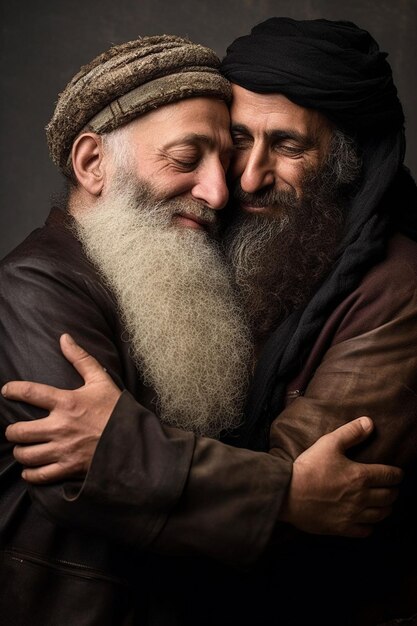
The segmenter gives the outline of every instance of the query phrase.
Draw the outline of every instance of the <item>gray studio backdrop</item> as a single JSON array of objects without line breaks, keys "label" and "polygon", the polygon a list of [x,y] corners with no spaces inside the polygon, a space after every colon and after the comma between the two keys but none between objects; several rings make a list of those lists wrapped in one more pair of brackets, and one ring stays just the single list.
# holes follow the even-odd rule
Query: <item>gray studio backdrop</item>
[{"label": "gray studio backdrop", "polygon": [[49,160],[43,129],[51,116],[57,95],[80,66],[111,45],[136,38],[140,35],[167,33],[185,36],[214,48],[220,56],[224,54],[227,46],[234,38],[247,33],[254,24],[275,15],[304,19],[324,18],[350,20],[369,30],[389,55],[400,97],[403,103],[407,120],[406,128],[408,143],[406,163],[417,177],[417,71],[417,0],[124,0],[0,0],[0,85],[2,92],[0,108],[0,159],[2,175],[0,181],[0,258],[13,248],[31,230],[42,223],[47,215],[53,194],[59,192],[61,185],[60,177]]}]

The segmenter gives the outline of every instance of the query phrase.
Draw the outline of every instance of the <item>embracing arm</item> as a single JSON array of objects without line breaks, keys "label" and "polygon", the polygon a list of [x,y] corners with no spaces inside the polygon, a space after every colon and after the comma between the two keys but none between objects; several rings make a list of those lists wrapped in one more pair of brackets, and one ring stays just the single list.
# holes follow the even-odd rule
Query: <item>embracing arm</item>
[{"label": "embracing arm", "polygon": [[[303,454],[293,467],[292,462],[266,454],[233,448],[216,441],[162,426],[154,414],[143,407],[127,392],[118,399],[109,421],[109,402],[105,393],[107,414],[96,412],[102,420],[97,434],[106,425],[85,480],[29,487],[32,499],[47,515],[63,525],[95,531],[118,543],[123,542],[135,547],[151,546],[158,551],[182,554],[196,553],[219,557],[236,562],[250,561],[259,556],[268,541],[279,517],[297,524],[300,507],[294,509],[287,497],[287,489],[292,475],[290,494],[298,489],[300,474],[305,476],[300,485],[313,484],[322,495],[324,485],[320,471],[315,475],[303,461]],[[2,280],[2,287],[10,290],[2,306],[8,314],[1,319],[5,327],[3,347],[13,365],[3,363],[2,383],[15,379],[31,380],[67,388],[77,388],[83,380],[59,352],[58,335],[67,330],[99,359],[119,387],[123,388],[123,368],[113,340],[115,330],[108,294],[95,282],[88,283],[69,267],[55,268],[52,274],[42,263],[36,266],[31,258],[31,267],[17,267],[8,281]],[[352,463],[342,467],[327,498],[343,499],[344,507],[335,507],[326,527],[320,527],[321,509],[315,512],[317,523],[314,532],[331,532],[348,535],[368,534],[370,521],[362,512],[368,507],[368,494],[381,484],[392,485],[400,481],[400,474],[391,468],[370,468]],[[9,423],[24,419],[42,418],[45,414],[27,403],[33,401],[27,391],[20,398],[25,404],[2,400],[2,414]],[[78,391],[55,391],[72,400],[58,406],[79,422],[83,413],[78,411],[74,398]],[[330,438],[328,451],[333,467],[339,466],[345,447]],[[35,440],[40,447],[51,444],[50,431],[36,439],[18,440],[24,443]],[[358,432],[351,438],[354,444],[368,434],[357,424]],[[58,441],[58,456],[47,463],[60,464],[62,445]],[[385,508],[388,500],[383,498],[374,505]],[[13,434],[15,426],[7,430],[10,441],[14,441]],[[26,456],[21,462],[31,465]],[[72,470],[80,475],[80,466]],[[51,406],[38,404],[47,410]]]},{"label": "embracing arm", "polygon": [[[364,440],[373,428],[369,418],[362,418],[324,437],[292,464],[267,454],[233,448],[207,438],[196,438],[192,462],[184,490],[162,529],[151,543],[152,549],[167,554],[204,554],[234,562],[249,562],[258,556],[272,534],[278,520],[290,523],[310,532],[360,537],[369,535],[372,524],[386,517],[402,473],[386,466],[366,466],[348,461],[345,449]],[[78,471],[88,473],[82,489],[72,495],[66,490],[65,498],[55,503],[57,518],[70,516],[76,502],[86,528],[97,528],[97,513],[105,519],[107,506],[112,508],[113,533],[132,545],[139,546],[136,518],[144,506],[143,491],[147,492],[147,484],[142,484],[140,470],[141,458],[149,456],[149,465],[158,464],[157,449],[146,450],[142,429],[144,410],[127,391],[122,394],[97,362],[80,347],[63,337],[61,343],[64,353],[86,380],[85,386],[75,391],[64,391],[36,384],[11,382],[1,391],[11,400],[25,396],[29,402],[51,409],[50,415],[34,424],[19,423],[7,428],[7,437],[14,442],[27,444],[15,447],[15,456],[26,468],[24,472],[26,479],[40,483]],[[106,398],[110,407],[115,400],[116,405],[109,419],[110,411],[104,418]],[[49,446],[35,444],[49,437]],[[164,428],[173,435],[182,432]],[[152,484],[149,489],[149,501],[152,502]],[[96,503],[94,516],[90,503]],[[291,486],[287,489],[292,468]],[[379,490],[381,485],[392,489]]]},{"label": "embracing arm", "polygon": [[[125,543],[136,548],[148,547],[163,532],[164,551],[193,552],[218,556],[234,562],[251,561],[259,555],[271,534],[291,476],[292,463],[263,454],[227,447],[214,440],[196,437],[191,433],[163,426],[155,415],[142,406],[126,391],[119,397],[128,377],[134,377],[125,370],[129,346],[122,342],[116,347],[114,337],[123,331],[117,324],[109,296],[88,268],[61,263],[55,265],[44,259],[30,258],[27,263],[20,260],[1,269],[1,316],[2,348],[6,356],[0,364],[0,381],[2,385],[11,380],[27,380],[71,390],[82,385],[82,377],[61,354],[58,337],[66,330],[98,359],[118,386],[118,393],[93,391],[105,404],[101,408],[105,417],[87,438],[96,440],[107,424],[87,477],[79,464],[72,468],[71,478],[61,476],[52,485],[26,483],[34,507],[60,525],[96,532],[117,543]],[[36,428],[39,453],[52,451],[53,465],[63,468],[61,449],[51,451],[51,437],[40,432],[47,414],[52,408],[51,404],[32,406],[26,389],[17,401],[9,401],[2,395],[0,413],[4,426],[23,420],[20,425]],[[66,396],[63,407],[81,424],[81,412],[70,412],[75,403]],[[11,469],[13,446],[9,444],[3,462]],[[138,373],[133,380],[128,381],[130,389],[134,391]],[[16,472],[9,469],[14,480],[18,480]],[[20,448],[24,455],[29,449]]]},{"label": "embracing arm", "polygon": [[[0,379],[2,384],[11,379],[29,380],[74,390],[82,384],[82,377],[62,355],[59,345],[59,337],[64,330],[70,330],[73,336],[95,354],[120,388],[125,386],[124,365],[127,361],[129,345],[122,343],[117,347],[114,341],[114,335],[121,332],[111,299],[86,260],[78,260],[81,251],[68,249],[70,260],[39,255],[10,261],[1,268],[0,285],[0,329],[3,354],[0,364]],[[154,414],[140,406],[140,434],[145,452],[151,448],[159,461],[151,464],[148,452],[139,456],[135,467],[139,481],[135,504],[141,507],[135,526],[135,541],[140,546],[149,543],[165,522],[167,515],[175,505],[185,485],[194,449],[194,437],[189,433],[166,433]],[[114,512],[110,506],[101,510],[100,496],[81,499],[73,496],[83,488],[83,481],[77,479],[80,474],[78,469],[74,480],[56,483],[43,487],[26,483],[33,504],[41,513],[63,525],[84,529],[86,516],[90,518],[95,531],[111,538],[118,532],[114,524]],[[42,417],[48,412],[25,402],[27,398],[23,396],[20,402],[9,402],[0,397],[0,418],[5,426],[21,420],[42,422]],[[13,481],[19,480],[12,466],[13,446],[4,441],[1,462]],[[126,460],[125,450],[119,450],[122,460]],[[120,515],[128,515],[127,505]],[[74,498],[70,511],[66,505]],[[42,447],[49,443],[43,440]]]}]

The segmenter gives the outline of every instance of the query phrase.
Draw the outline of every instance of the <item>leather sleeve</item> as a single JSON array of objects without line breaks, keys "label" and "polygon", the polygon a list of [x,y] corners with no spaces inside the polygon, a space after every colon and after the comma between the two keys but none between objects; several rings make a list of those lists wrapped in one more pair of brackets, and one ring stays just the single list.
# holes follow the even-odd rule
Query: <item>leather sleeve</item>
[{"label": "leather sleeve", "polygon": [[[279,510],[291,477],[292,463],[266,454],[231,447],[209,438],[196,437],[193,454],[184,488],[175,506],[149,545],[150,550],[163,554],[181,556],[202,555],[239,565],[249,564],[259,557],[273,533]],[[143,489],[149,493],[149,501],[155,506],[151,485],[144,484],[138,475],[141,459],[146,455],[151,466],[158,461],[151,441],[146,447],[141,431],[142,408],[128,392],[124,392],[114,410],[98,446],[79,500],[98,499],[108,505],[116,504],[118,513],[129,512],[118,519],[120,537],[135,536],[136,517],[142,514]],[[163,430],[170,439],[183,438],[183,431],[164,426]]]},{"label": "leather sleeve", "polygon": [[[29,261],[21,260],[1,267],[0,322],[3,357],[1,361],[1,384],[14,379],[41,382],[64,388],[76,388],[82,384],[81,378],[60,352],[59,337],[64,332],[70,332],[108,371],[121,387],[123,373],[117,349],[111,339],[113,322],[107,302],[108,297],[98,284],[90,283],[88,276],[69,268],[55,265],[48,259],[30,257]],[[131,454],[138,457],[128,462],[129,451],[120,448],[112,469],[126,465],[125,472],[134,471],[137,481],[137,493],[129,512],[136,515],[134,540],[139,546],[147,544],[162,525],[182,492],[191,461],[194,447],[194,437],[189,433],[178,432],[172,437],[164,431],[156,416],[140,407],[138,411],[138,436],[141,441],[135,442]],[[106,507],[100,493],[88,493],[88,499],[67,498],[65,490],[79,491],[80,485],[73,485],[27,486],[33,502],[44,514],[63,525],[75,528],[85,528],[87,524],[95,531],[112,539],[122,532],[115,520],[127,515],[128,505],[124,502],[122,511],[117,510],[118,502],[115,493],[110,491]],[[36,419],[44,414],[40,410],[25,404],[8,401],[1,397],[0,412],[3,425],[24,419]],[[12,446],[6,441],[2,431],[2,464],[13,463]]]},{"label": "leather sleeve", "polygon": [[[163,427],[155,415],[137,403],[129,393],[124,391],[103,434],[84,484],[77,482],[29,488],[32,500],[44,513],[60,525],[96,532],[115,542],[138,548],[149,546],[158,552],[179,555],[200,554],[244,564],[259,556],[272,533],[291,475],[292,463],[272,456],[229,447],[211,439],[197,438],[180,430]],[[105,367],[121,388],[123,373],[118,353],[112,341],[112,315],[100,286],[87,282],[66,268],[51,267],[49,263],[31,258],[28,264],[22,262],[2,269],[2,320],[3,350],[7,360],[1,364],[1,385],[11,379],[33,380],[65,388],[76,388],[83,382],[60,353],[58,340],[61,332],[69,332]],[[0,399],[2,420],[6,423],[39,417],[42,413],[32,407]],[[8,459],[13,451],[9,445]]]},{"label": "leather sleeve", "polygon": [[368,415],[374,420],[375,432],[365,444],[349,452],[349,456],[361,461],[394,464],[405,468],[416,462],[417,434],[417,303],[416,277],[405,266],[400,276],[395,272],[366,282],[351,300],[352,304],[340,323],[332,344],[326,352],[305,390],[275,420],[271,429],[271,445],[275,448],[274,453],[285,458],[294,459],[322,435],[333,430],[340,425],[362,415]]}]

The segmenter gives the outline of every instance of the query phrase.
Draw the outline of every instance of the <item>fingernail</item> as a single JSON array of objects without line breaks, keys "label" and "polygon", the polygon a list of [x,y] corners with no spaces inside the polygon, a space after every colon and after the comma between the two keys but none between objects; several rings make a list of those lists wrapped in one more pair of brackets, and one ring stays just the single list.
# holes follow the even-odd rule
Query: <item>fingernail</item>
[{"label": "fingernail", "polygon": [[69,344],[73,345],[75,344],[74,340],[70,334],[66,333],[65,336],[66,339]]},{"label": "fingernail", "polygon": [[21,474],[21,477],[24,479],[26,479],[26,472],[24,469]]},{"label": "fingernail", "polygon": [[5,396],[7,395],[7,384],[3,386],[1,390],[2,395]]},{"label": "fingernail", "polygon": [[373,423],[371,419],[368,417],[361,417],[360,420],[361,425],[364,430],[367,431],[371,431],[373,427]]}]

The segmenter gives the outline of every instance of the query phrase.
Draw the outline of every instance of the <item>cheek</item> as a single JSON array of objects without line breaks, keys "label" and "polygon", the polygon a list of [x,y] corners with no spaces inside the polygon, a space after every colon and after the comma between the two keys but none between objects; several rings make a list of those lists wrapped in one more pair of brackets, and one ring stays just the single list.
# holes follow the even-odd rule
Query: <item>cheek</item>
[{"label": "cheek", "polygon": [[233,154],[228,171],[228,178],[234,180],[241,177],[245,169],[248,159],[248,152],[241,150],[242,151],[237,151]]},{"label": "cheek", "polygon": [[277,166],[276,177],[278,182],[281,181],[289,185],[294,188],[298,188],[302,181],[305,169],[305,165],[304,161],[300,159],[301,160],[285,160],[280,162]]},{"label": "cheek", "polygon": [[166,170],[166,171],[155,174],[155,172],[148,177],[148,181],[157,191],[159,196],[165,199],[171,199],[183,195],[185,195],[191,192],[195,183],[193,174],[189,173],[178,173]]}]

